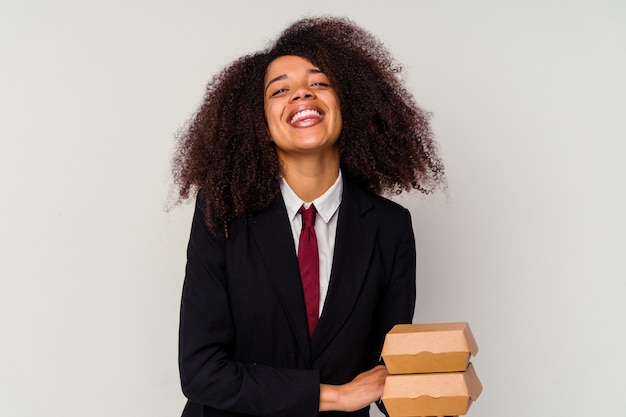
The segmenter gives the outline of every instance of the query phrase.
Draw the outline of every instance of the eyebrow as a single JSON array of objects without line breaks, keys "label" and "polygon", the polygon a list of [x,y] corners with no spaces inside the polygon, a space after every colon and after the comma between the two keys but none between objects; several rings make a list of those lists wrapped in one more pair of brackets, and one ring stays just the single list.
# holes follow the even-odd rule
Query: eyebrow
[{"label": "eyebrow", "polygon": [[[282,74],[270,80],[265,87],[264,92],[267,92],[267,90],[271,84],[278,81],[283,80],[288,78],[287,74]],[[306,70],[307,74],[321,74],[324,73],[320,70],[316,68],[311,68],[313,69]]]}]

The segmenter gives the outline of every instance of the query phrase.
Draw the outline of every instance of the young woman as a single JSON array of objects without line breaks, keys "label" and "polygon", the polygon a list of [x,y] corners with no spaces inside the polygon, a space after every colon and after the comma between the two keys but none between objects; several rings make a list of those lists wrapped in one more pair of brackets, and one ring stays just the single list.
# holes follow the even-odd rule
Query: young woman
[{"label": "young woman", "polygon": [[411,323],[415,300],[415,245],[409,211],[379,195],[416,189],[427,194],[445,185],[444,172],[429,128],[427,114],[416,105],[397,75],[401,70],[377,39],[345,18],[309,18],[294,23],[266,50],[240,58],[210,81],[203,103],[180,138],[173,169],[182,200],[197,194],[181,305],[179,362],[183,391],[188,401],[182,416],[295,416],[342,415],[369,416],[369,405],[381,397],[386,371],[379,359],[384,336],[395,323]]}]

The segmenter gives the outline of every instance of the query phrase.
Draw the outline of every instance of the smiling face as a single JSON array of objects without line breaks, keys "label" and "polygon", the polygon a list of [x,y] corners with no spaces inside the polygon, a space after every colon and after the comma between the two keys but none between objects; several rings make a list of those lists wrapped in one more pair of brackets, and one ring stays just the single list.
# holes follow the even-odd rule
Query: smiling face
[{"label": "smiling face", "polygon": [[342,129],[342,120],[339,100],[328,77],[309,61],[297,56],[282,56],[271,62],[266,71],[264,90],[264,111],[271,139],[276,145],[280,157],[297,154],[324,153],[334,154],[338,152],[336,144]]}]

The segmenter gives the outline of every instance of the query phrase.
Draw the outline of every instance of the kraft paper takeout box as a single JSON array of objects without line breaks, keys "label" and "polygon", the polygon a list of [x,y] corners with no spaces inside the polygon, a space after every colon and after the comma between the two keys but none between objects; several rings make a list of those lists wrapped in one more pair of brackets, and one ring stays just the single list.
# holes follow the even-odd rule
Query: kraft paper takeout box
[{"label": "kraft paper takeout box", "polygon": [[407,417],[447,415],[465,415],[471,404],[482,393],[482,386],[475,372],[471,362],[464,372],[433,373],[419,374],[389,375],[386,379],[382,400],[390,417]]},{"label": "kraft paper takeout box", "polygon": [[463,371],[467,368],[470,356],[478,354],[478,347],[467,322],[455,322],[451,323],[423,324],[400,324],[393,327],[386,336],[381,355],[390,374],[404,374]]}]

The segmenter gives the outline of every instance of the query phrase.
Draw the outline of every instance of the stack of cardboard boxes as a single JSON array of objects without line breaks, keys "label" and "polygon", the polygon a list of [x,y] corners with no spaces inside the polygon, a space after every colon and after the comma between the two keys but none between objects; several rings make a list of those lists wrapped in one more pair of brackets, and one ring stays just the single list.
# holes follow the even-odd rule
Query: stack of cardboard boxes
[{"label": "stack of cardboard boxes", "polygon": [[443,416],[465,415],[473,400],[477,399],[483,389],[470,360],[470,356],[475,356],[478,348],[467,322],[456,323],[420,324],[397,325],[387,334],[382,352],[383,359],[390,375],[386,379],[382,400],[390,417]]}]

